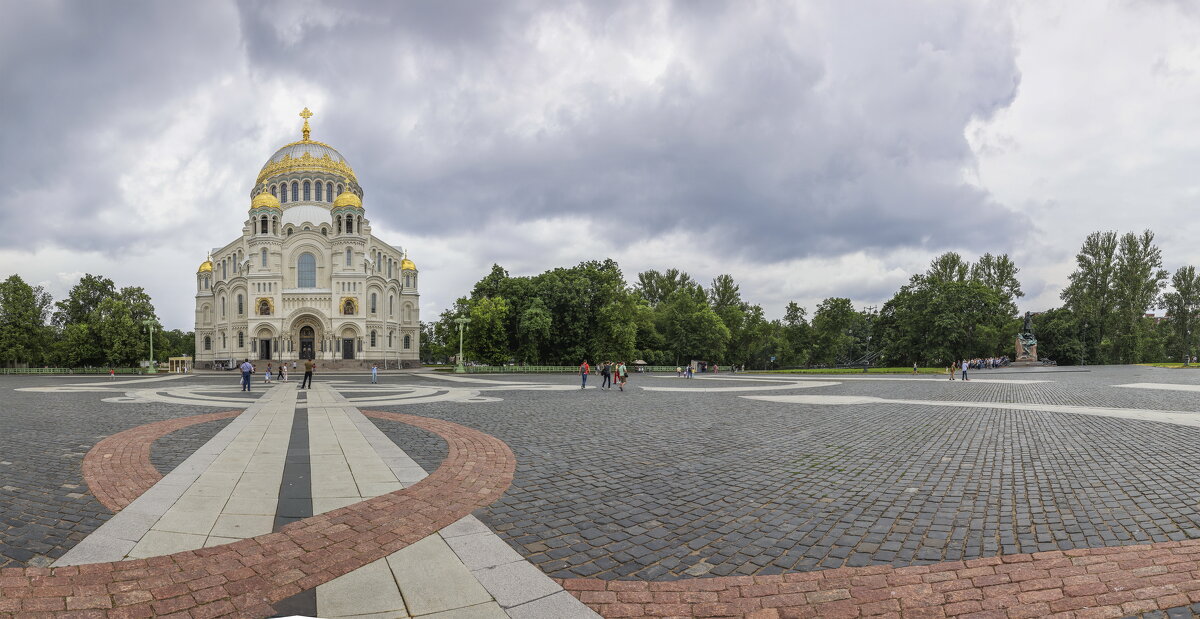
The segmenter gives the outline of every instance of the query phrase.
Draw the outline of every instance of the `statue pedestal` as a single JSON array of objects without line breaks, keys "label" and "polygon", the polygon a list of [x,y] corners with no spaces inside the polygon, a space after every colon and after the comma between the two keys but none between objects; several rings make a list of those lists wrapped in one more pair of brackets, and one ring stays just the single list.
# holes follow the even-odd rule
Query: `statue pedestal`
[{"label": "statue pedestal", "polygon": [[1037,356],[1037,346],[1036,341],[1030,344],[1025,344],[1018,335],[1015,342],[1015,347],[1016,355],[1014,361],[1024,363],[1036,363],[1038,359]]}]

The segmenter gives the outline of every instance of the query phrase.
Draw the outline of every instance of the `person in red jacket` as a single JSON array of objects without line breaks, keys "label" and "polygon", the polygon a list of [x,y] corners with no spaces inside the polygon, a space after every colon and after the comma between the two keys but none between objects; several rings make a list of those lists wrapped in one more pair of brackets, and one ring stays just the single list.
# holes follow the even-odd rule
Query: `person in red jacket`
[{"label": "person in red jacket", "polygon": [[590,367],[586,359],[579,365],[582,382],[581,383],[581,389],[585,389]]}]

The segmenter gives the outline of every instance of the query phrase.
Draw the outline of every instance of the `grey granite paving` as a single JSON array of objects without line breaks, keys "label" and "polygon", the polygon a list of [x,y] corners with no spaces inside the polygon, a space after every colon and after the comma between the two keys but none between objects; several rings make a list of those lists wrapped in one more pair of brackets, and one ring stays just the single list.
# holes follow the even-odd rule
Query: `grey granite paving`
[{"label": "grey granite paving", "polygon": [[[708,575],[753,574],[875,564],[918,564],[1007,553],[1125,544],[1200,537],[1200,430],[1159,423],[1068,414],[896,404],[829,407],[751,401],[730,393],[587,391],[507,391],[490,394],[503,401],[479,404],[427,403],[388,409],[456,421],[500,437],[517,452],[518,467],[513,487],[497,504],[475,512],[517,550],[552,576],[661,579]],[[1100,368],[1090,372],[1021,374],[977,371],[976,378],[1053,380],[1057,382],[1022,385],[951,381],[842,381],[840,385],[770,393],[862,395],[907,399],[1050,403],[1200,411],[1200,398],[1195,393],[1122,389],[1110,385],[1134,382],[1200,382],[1200,373],[1140,368]],[[381,426],[425,467],[437,466],[445,447],[382,422]],[[630,384],[711,387],[737,384],[730,381],[687,381],[635,376]],[[525,376],[502,380],[575,384],[571,376]]]}]

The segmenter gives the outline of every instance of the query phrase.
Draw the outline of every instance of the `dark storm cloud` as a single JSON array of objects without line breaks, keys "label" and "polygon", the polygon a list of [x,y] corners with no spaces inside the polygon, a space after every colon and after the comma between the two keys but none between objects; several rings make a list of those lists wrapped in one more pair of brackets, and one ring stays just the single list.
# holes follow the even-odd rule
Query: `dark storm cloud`
[{"label": "dark storm cloud", "polygon": [[[118,180],[139,154],[139,147],[163,130],[164,111],[207,85],[213,72],[228,68],[236,59],[236,25],[227,21],[237,15],[206,3],[124,2],[32,2],[8,5],[8,14],[0,31],[0,105],[4,126],[0,139],[0,225],[0,247],[24,247],[47,244],[86,249],[115,249],[135,241],[137,226],[100,225],[102,214],[129,210],[118,189]],[[38,234],[28,234],[31,213],[52,214],[39,219]]]},{"label": "dark storm cloud", "polygon": [[[1020,229],[1026,222],[962,180],[974,157],[962,133],[972,118],[985,118],[1012,101],[1019,81],[1006,14],[978,4],[829,3],[794,9],[780,4],[713,3],[565,5],[436,4],[334,5],[319,19],[280,15],[276,4],[243,5],[250,60],[256,70],[333,88],[319,133],[343,147],[364,181],[375,220],[433,236],[491,220],[581,215],[593,219],[599,233],[623,235],[631,243],[674,229],[722,231],[726,251],[747,251],[765,261],[862,249],[988,247]],[[596,47],[640,53],[648,37],[672,48],[666,67],[650,82],[622,79],[608,57],[553,56],[572,45],[546,45],[547,28]]]},{"label": "dark storm cloud", "polygon": [[[797,6],[774,3],[271,3],[219,4],[218,3],[22,3],[19,16],[0,28],[0,101],[6,121],[0,151],[0,247],[52,242],[79,248],[119,248],[138,242],[138,228],[101,225],[100,214],[126,211],[117,183],[142,146],[163,131],[170,108],[210,92],[222,75],[233,74],[251,101],[259,84],[284,83],[297,108],[324,100],[313,121],[315,137],[342,149],[367,189],[367,207],[377,222],[426,237],[483,228],[491,221],[585,216],[597,232],[632,244],[674,230],[716,234],[722,246],[696,250],[741,253],[766,261],[867,249],[971,247],[991,249],[1026,223],[962,180],[974,157],[962,133],[972,118],[985,118],[1012,102],[1018,84],[1007,14],[984,4],[821,3]],[[263,118],[244,118],[246,99],[218,99],[214,122],[179,159],[222,159],[262,127]],[[18,224],[29,204],[47,205],[60,215],[49,234],[25,235]],[[248,191],[253,169],[241,177],[212,179]]]}]

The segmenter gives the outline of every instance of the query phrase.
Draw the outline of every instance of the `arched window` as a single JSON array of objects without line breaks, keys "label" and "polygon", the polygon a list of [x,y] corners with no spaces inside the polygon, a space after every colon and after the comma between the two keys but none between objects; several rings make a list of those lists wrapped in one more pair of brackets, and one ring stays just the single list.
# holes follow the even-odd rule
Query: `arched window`
[{"label": "arched window", "polygon": [[377,334],[375,330],[370,331],[370,345],[372,348],[376,347],[376,342]]},{"label": "arched window", "polygon": [[344,264],[348,270],[351,266],[352,260],[352,252],[351,248],[346,248],[345,255]]},{"label": "arched window", "polygon": [[278,198],[278,194],[277,187],[276,185],[272,185],[270,189],[271,194],[276,197]]},{"label": "arched window", "polygon": [[376,293],[371,293],[370,300],[370,310],[371,314],[375,314],[377,311],[377,297]]},{"label": "arched window", "polygon": [[360,234],[362,231],[362,218],[357,216],[356,221],[356,228]]},{"label": "arched window", "polygon": [[[280,198],[281,203],[285,203],[289,202],[288,197],[288,193],[286,184],[281,184],[283,185],[279,185],[279,189],[280,193],[276,196]],[[273,187],[273,193],[275,193],[274,186]]]},{"label": "arched window", "polygon": [[389,295],[389,317],[394,317],[394,303],[395,299],[394,295]]},{"label": "arched window", "polygon": [[393,263],[390,257],[387,261],[387,277],[390,279],[392,276],[392,271]]},{"label": "arched window", "polygon": [[221,300],[221,317],[224,318],[226,317],[226,302],[224,297],[222,297]]},{"label": "arched window", "polygon": [[226,335],[223,331],[222,334],[222,348],[223,350],[227,348],[227,340]]},{"label": "arched window", "polygon": [[327,183],[326,187],[327,189],[327,201],[331,202],[335,199],[334,192],[334,188],[332,183]]},{"label": "arched window", "polygon": [[261,266],[265,268],[266,266],[267,268],[268,253],[266,248],[261,248]]},{"label": "arched window", "polygon": [[336,220],[336,230],[338,234],[341,234],[342,230],[342,218],[340,215],[335,218]]},{"label": "arched window", "polygon": [[291,236],[294,232],[294,230],[292,227],[288,227],[286,230],[286,234],[287,236]]},{"label": "arched window", "polygon": [[321,229],[321,234],[324,236],[328,236],[328,234],[329,230],[327,226],[322,226]]},{"label": "arched window", "polygon": [[346,224],[346,233],[353,233],[354,229],[353,216],[345,216]]},{"label": "arched window", "polygon": [[238,348],[244,348],[245,344],[244,339],[244,334],[241,330],[238,333]]},{"label": "arched window", "polygon": [[344,192],[344,189],[342,184],[338,184],[336,189],[337,193],[337,195],[339,195]]},{"label": "arched window", "polygon": [[264,234],[268,233],[268,219],[265,215],[260,218],[260,234]]},{"label": "arched window", "polygon": [[292,201],[299,201],[299,183],[294,180],[291,184],[291,197]]},{"label": "arched window", "polygon": [[323,183],[317,182],[315,185],[315,201],[323,201]]},{"label": "arched window", "polygon": [[207,351],[212,349],[211,348],[211,339],[209,336],[205,336],[204,339],[203,349]]},{"label": "arched window", "polygon": [[222,260],[221,267],[222,265],[222,279],[227,279],[227,262],[226,260]]},{"label": "arched window", "polygon": [[308,180],[303,183],[303,197],[304,201],[311,201],[311,184]]},{"label": "arched window", "polygon": [[403,348],[407,350],[411,348],[411,336],[406,334],[403,339]]},{"label": "arched window", "polygon": [[391,348],[393,344],[393,331],[389,330],[388,335],[388,343],[386,347]]},{"label": "arched window", "polygon": [[297,264],[297,286],[300,288],[316,288],[316,262],[315,257],[310,253],[305,252],[298,257]]},{"label": "arched window", "polygon": [[279,222],[277,217],[272,217],[272,233],[277,235],[279,231]]},{"label": "arched window", "polygon": [[244,300],[242,294],[237,294],[237,313],[240,317],[244,312]]}]

